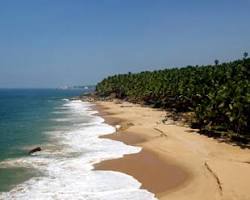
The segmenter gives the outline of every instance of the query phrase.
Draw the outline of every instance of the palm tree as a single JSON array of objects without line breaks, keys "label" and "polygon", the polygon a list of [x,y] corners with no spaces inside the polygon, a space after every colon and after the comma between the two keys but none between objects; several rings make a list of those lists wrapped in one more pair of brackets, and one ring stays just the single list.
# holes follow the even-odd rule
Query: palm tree
[{"label": "palm tree", "polygon": [[248,56],[248,53],[246,52],[243,53],[243,57],[245,60]]},{"label": "palm tree", "polygon": [[96,85],[96,92],[105,98],[115,93],[118,98],[124,98],[132,102],[149,104],[158,107],[170,109],[174,108],[178,111],[190,111],[194,112],[195,120],[204,130],[210,131],[212,127],[216,131],[229,131],[228,135],[233,132],[242,137],[250,137],[249,131],[250,129],[249,115],[250,111],[249,96],[248,90],[250,83],[249,75],[250,59],[247,59],[249,53],[245,52],[243,55],[245,60],[238,60],[234,62],[219,64],[219,60],[214,61],[216,67],[211,65],[205,66],[190,66],[183,68],[177,68],[153,71],[151,72],[147,71],[139,73],[132,73],[116,75],[105,78],[105,79]]}]

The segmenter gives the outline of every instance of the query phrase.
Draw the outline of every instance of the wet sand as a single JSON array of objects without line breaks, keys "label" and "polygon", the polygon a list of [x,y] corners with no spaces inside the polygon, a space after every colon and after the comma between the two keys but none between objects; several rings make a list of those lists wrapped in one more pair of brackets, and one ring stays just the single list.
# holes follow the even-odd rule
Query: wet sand
[{"label": "wet sand", "polygon": [[[109,170],[122,172],[132,176],[138,180],[142,184],[141,188],[146,189],[155,194],[158,198],[163,193],[169,190],[174,189],[181,185],[186,183],[190,174],[183,168],[172,163],[172,161],[167,162],[166,156],[164,159],[149,149],[143,148],[139,153],[126,155],[123,158],[104,161],[95,165],[95,170]],[[132,125],[125,120],[113,117],[111,113],[107,112],[105,108],[99,105],[97,108],[101,116],[104,117],[106,122],[114,126],[118,124],[122,124],[120,130],[116,133],[108,135],[103,136],[100,138],[106,138],[123,142],[128,145],[141,146],[150,139],[145,136],[135,133],[126,131],[127,127],[126,124]]]},{"label": "wet sand", "polygon": [[146,189],[151,192],[158,195],[158,196],[162,193],[166,191],[176,187],[184,182],[186,178],[186,173],[178,168],[177,166],[168,164],[158,157],[156,154],[149,150],[143,149],[140,153],[136,154],[127,155],[120,159],[111,160],[105,161],[99,164],[95,165],[95,169],[100,170],[106,170],[119,171],[128,174],[132,176],[142,183],[142,188]]},{"label": "wet sand", "polygon": [[118,140],[130,145],[139,146],[144,149],[137,154],[125,155],[123,158],[101,162],[95,166],[97,170],[111,170],[123,172],[135,177],[138,181],[142,183],[142,187],[156,194],[156,197],[161,200],[246,200],[250,200],[250,194],[249,188],[250,182],[250,150],[241,148],[231,144],[224,143],[215,139],[198,134],[194,129],[170,123],[164,124],[162,121],[166,115],[165,111],[150,108],[125,102],[120,103],[110,102],[96,102],[97,108],[100,112],[100,114],[109,124],[120,127],[117,133],[104,136],[107,138]]}]

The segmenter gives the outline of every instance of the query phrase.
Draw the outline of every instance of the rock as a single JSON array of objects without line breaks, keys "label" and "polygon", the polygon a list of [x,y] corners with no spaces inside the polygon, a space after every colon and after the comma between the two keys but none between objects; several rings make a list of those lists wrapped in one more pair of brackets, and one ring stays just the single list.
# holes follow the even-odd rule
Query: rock
[{"label": "rock", "polygon": [[35,153],[35,152],[43,150],[40,148],[42,147],[37,147],[29,151],[29,154]]}]

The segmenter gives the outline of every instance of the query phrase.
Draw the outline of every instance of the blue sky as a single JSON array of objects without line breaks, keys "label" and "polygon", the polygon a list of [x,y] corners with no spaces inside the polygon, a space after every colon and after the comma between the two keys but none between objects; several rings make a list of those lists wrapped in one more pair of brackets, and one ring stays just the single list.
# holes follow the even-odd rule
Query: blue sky
[{"label": "blue sky", "polygon": [[135,72],[146,70],[160,69],[166,67],[213,63],[218,58],[221,62],[241,58],[244,51],[250,52],[250,0],[163,0],[84,0],[0,0],[0,87],[55,87],[67,85],[90,84],[96,83],[108,75],[119,73]]}]

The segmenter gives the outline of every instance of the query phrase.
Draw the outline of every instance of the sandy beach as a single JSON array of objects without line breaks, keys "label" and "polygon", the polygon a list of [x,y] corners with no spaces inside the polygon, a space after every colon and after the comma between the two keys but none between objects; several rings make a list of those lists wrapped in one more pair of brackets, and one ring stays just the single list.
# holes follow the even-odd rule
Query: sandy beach
[{"label": "sandy beach", "polygon": [[167,124],[161,123],[167,113],[161,110],[153,109],[125,102],[121,103],[107,102],[103,102],[97,101],[96,106],[99,111],[101,116],[105,118],[106,122],[114,126],[120,125],[118,132],[104,137],[121,141],[127,144],[136,146],[140,146],[144,149],[140,153],[127,155],[120,159],[104,161],[96,165],[94,169],[101,170],[107,170],[120,171],[135,177],[138,181],[142,183],[142,187],[156,194],[156,197],[161,200],[225,200],[250,200],[250,192],[249,188],[250,182],[250,150],[222,142],[196,133],[196,130],[183,126],[172,124]]}]

